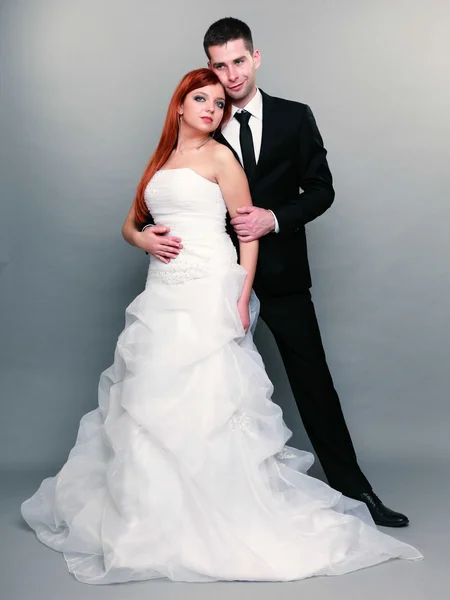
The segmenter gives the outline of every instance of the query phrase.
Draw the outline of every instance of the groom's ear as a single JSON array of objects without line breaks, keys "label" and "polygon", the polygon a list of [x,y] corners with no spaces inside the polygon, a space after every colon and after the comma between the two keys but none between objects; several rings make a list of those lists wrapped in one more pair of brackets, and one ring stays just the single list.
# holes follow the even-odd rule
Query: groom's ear
[{"label": "groom's ear", "polygon": [[212,66],[210,60],[208,60],[207,65],[208,68],[212,70]]}]

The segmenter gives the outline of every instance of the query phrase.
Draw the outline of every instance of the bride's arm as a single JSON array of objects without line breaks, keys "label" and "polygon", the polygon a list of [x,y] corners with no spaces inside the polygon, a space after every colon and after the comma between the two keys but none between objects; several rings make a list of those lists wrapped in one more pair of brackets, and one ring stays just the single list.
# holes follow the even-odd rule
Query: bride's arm
[{"label": "bride's arm", "polygon": [[179,252],[182,247],[180,238],[165,235],[170,231],[168,227],[157,225],[144,229],[136,223],[135,206],[134,200],[122,228],[122,234],[124,238],[130,245],[134,245],[157,258],[163,262],[167,263],[178,256]]},{"label": "bride's arm", "polygon": [[135,201],[133,201],[129,211],[122,228],[122,235],[125,240],[131,245],[136,246],[142,249],[142,245],[143,239],[140,235],[142,228],[137,225],[135,213]]},{"label": "bride's arm", "polygon": [[[231,218],[238,216],[237,209],[246,206],[252,205],[250,192],[246,176],[244,171],[229,149],[222,145],[218,145],[215,149],[217,160],[217,170],[216,177],[226,204],[229,213]],[[246,271],[247,275],[240,300],[248,305],[250,298],[255,273],[258,254],[258,240],[248,242],[239,242],[240,263]]]}]

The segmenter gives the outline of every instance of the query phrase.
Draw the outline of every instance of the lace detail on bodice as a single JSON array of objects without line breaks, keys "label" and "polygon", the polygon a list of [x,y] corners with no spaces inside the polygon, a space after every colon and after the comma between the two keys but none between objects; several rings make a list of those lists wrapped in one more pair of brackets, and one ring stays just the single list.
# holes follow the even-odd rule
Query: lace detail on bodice
[{"label": "lace detail on bodice", "polygon": [[[188,249],[186,253],[186,259],[181,253],[176,259],[167,264],[161,262],[153,259],[149,268],[147,283],[157,280],[158,282],[172,285],[184,283],[191,280],[198,279],[214,274],[217,265],[206,259],[202,260],[194,260],[189,256]],[[234,247],[231,243],[227,243],[229,252],[223,254],[221,264],[221,268],[231,268],[237,266],[237,255]],[[228,240],[223,241],[228,242]]]},{"label": "lace detail on bodice", "polygon": [[161,283],[172,285],[184,283],[188,281],[201,278],[207,275],[201,265],[189,264],[181,264],[181,261],[171,269],[167,268],[159,269],[161,270],[153,269],[149,270],[149,277],[147,283],[157,280]]},{"label": "lace detail on bodice", "polygon": [[183,246],[178,256],[166,264],[151,256],[147,284],[153,281],[173,285],[209,276],[219,269],[237,267],[237,253],[225,229],[226,206],[218,185],[204,178],[190,168],[181,168],[158,171],[147,186],[145,193],[145,201],[156,224],[166,225],[170,228],[169,235],[181,237]]}]

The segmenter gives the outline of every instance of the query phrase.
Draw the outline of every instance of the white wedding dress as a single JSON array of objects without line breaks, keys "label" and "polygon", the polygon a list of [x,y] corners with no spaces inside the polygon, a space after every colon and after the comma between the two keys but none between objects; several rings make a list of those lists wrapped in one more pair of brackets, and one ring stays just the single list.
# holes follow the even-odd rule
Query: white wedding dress
[{"label": "white wedding dress", "polygon": [[43,543],[63,553],[69,569],[82,583],[99,584],[165,577],[178,581],[199,582],[230,580],[289,581],[316,575],[338,575],[394,558],[421,559],[419,551],[377,530],[365,505],[349,499],[305,473],[314,461],[312,455],[284,445],[292,434],[283,422],[281,409],[271,401],[272,387],[250,333],[245,334],[236,308],[245,277],[245,270],[237,264],[235,248],[225,230],[225,206],[219,186],[186,168],[159,171],[147,187],[145,198],[155,222],[170,226],[171,234],[181,236],[184,247],[178,258],[166,265],[151,257],[146,288],[127,308],[125,326],[116,346],[114,364],[101,375],[99,386],[99,407],[81,418],[77,441],[61,471],[54,477],[44,480],[36,494],[22,505],[23,516]]}]

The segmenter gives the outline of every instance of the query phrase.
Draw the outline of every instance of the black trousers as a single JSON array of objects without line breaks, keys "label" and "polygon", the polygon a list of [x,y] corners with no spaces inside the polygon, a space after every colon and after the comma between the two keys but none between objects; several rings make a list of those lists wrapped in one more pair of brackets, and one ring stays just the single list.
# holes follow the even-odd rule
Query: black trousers
[{"label": "black trousers", "polygon": [[271,331],[277,343],[304,426],[331,486],[347,495],[354,495],[371,490],[371,485],[359,467],[351,438],[342,411],[338,395],[334,387],[327,363],[314,308],[310,292],[277,297],[267,297],[259,295],[261,306],[260,315]]}]

